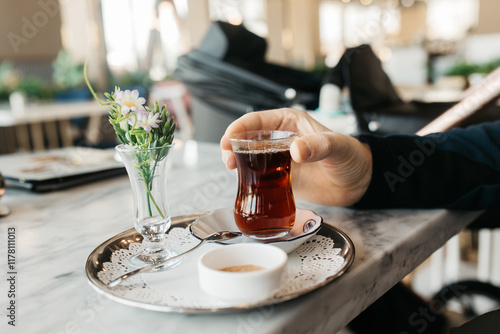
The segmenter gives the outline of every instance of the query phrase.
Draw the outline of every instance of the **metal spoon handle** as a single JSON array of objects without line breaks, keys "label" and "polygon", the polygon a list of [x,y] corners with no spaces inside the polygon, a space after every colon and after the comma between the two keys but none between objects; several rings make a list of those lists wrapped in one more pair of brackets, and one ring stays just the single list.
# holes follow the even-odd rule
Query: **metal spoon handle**
[{"label": "metal spoon handle", "polygon": [[200,246],[205,243],[206,240],[202,240],[202,241],[192,248],[185,252],[169,258],[161,261],[152,265],[140,268],[127,273],[111,281],[107,285],[110,287],[114,287],[118,285],[125,280],[136,275],[140,273],[147,272],[151,272],[159,269],[167,263],[173,260],[183,256],[188,253],[196,249]]}]

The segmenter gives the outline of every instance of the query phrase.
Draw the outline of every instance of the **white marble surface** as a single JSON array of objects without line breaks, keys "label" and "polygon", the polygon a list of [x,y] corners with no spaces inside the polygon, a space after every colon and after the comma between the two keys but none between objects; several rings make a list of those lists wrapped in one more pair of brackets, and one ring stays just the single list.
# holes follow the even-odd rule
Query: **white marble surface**
[{"label": "white marble surface", "polygon": [[[132,199],[128,179],[124,176],[67,190],[42,194],[31,193],[21,190],[8,189],[2,201],[12,209],[12,215],[0,219],[0,263],[2,275],[0,281],[0,333],[7,333],[201,333],[208,334],[243,333],[288,333],[334,333],[345,326],[349,321],[419,264],[475,217],[475,213],[450,212],[443,210],[405,210],[361,211],[313,205],[298,201],[298,207],[311,209],[323,216],[325,222],[337,226],[351,237],[356,247],[356,258],[350,270],[339,279],[307,295],[285,303],[237,313],[193,315],[154,312],[128,306],[112,301],[94,291],[86,281],[84,267],[88,255],[102,242],[132,226]],[[184,156],[181,148],[174,152],[169,178],[170,209],[173,216],[232,206],[236,190],[236,174],[224,168],[217,145],[199,144],[197,150],[199,154]],[[8,290],[7,245],[9,228],[16,229],[16,327],[7,325]]]}]

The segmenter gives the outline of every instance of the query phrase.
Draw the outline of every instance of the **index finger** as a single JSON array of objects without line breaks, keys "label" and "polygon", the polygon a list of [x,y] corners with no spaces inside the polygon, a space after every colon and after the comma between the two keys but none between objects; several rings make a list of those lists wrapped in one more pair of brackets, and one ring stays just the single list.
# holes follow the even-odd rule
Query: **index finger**
[{"label": "index finger", "polygon": [[297,131],[296,122],[288,122],[291,109],[278,109],[255,112],[252,112],[244,115],[236,120],[228,126],[220,142],[220,146],[222,150],[231,150],[231,145],[228,137],[229,135],[241,132],[257,130],[280,130]]}]

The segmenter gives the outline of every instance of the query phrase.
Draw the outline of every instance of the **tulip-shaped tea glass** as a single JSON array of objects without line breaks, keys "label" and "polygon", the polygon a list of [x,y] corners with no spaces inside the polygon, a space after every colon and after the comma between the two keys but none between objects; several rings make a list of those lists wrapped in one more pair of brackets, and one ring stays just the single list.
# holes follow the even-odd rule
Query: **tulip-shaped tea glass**
[{"label": "tulip-shaped tea glass", "polygon": [[294,225],[296,208],[291,185],[291,165],[290,146],[294,139],[298,137],[298,133],[286,131],[259,130],[237,133],[229,136],[233,151],[236,157],[238,174],[238,190],[234,210],[234,215],[236,223],[241,232],[247,236],[256,239],[271,239],[286,235]]}]

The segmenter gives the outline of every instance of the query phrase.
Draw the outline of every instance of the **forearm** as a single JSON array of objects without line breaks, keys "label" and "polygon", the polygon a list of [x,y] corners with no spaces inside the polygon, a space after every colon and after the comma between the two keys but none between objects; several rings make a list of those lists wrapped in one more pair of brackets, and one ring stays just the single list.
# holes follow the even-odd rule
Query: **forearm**
[{"label": "forearm", "polygon": [[354,206],[358,208],[439,208],[481,209],[498,206],[500,199],[500,122],[496,122],[464,129],[457,129],[442,133],[423,137],[413,136],[388,136],[384,137],[360,136],[359,139],[370,146],[373,156],[373,171],[370,186],[361,200]]}]

